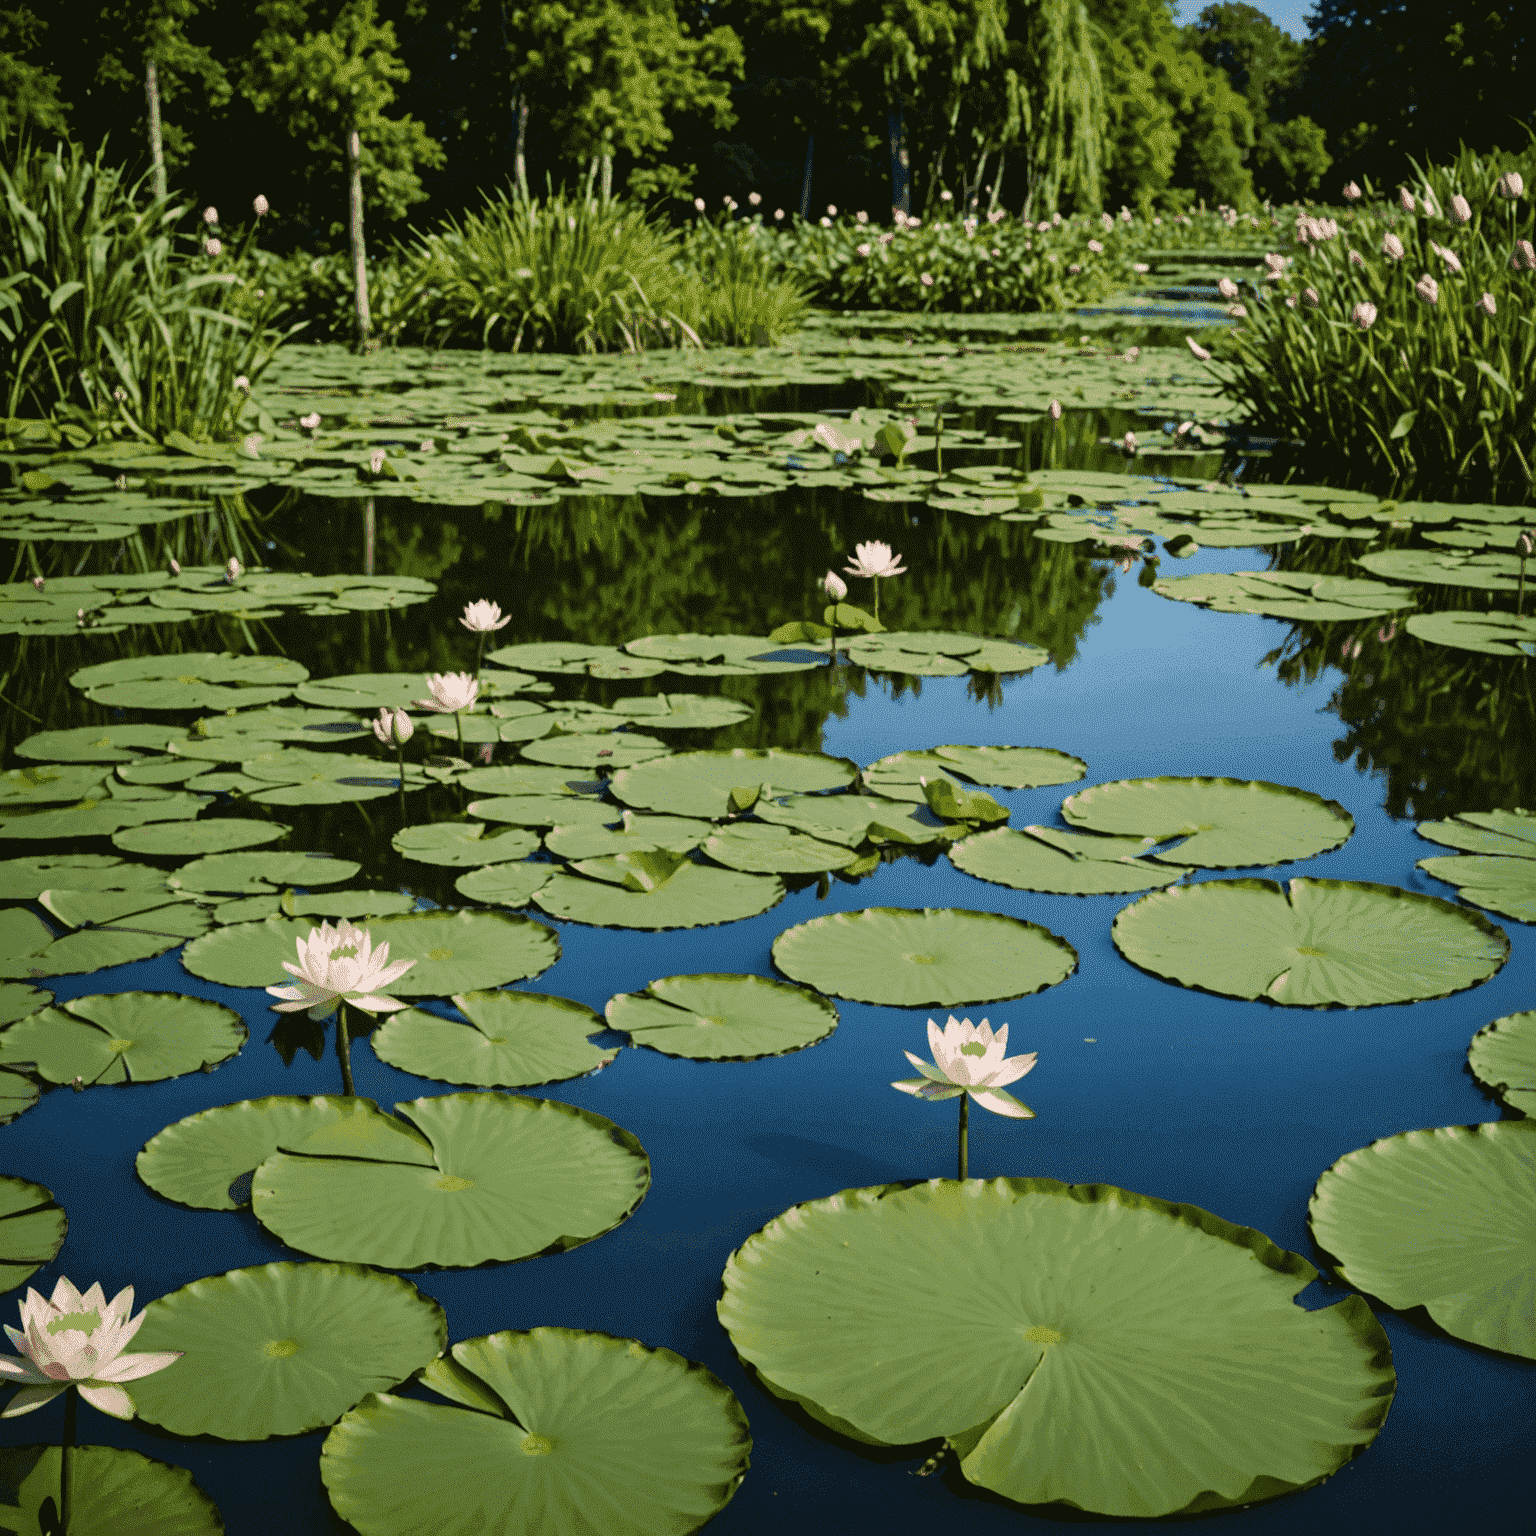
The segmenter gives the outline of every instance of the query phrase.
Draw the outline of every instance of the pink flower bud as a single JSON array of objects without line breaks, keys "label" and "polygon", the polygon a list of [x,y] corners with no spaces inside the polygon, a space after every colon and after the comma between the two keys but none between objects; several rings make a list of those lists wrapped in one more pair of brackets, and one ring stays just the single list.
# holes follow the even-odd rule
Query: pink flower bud
[{"label": "pink flower bud", "polygon": [[1402,242],[1395,234],[1389,233],[1384,238],[1382,244],[1382,253],[1393,261],[1401,260],[1406,252]]},{"label": "pink flower bud", "polygon": [[855,220],[858,225],[867,225],[869,221],[869,216],[867,211],[861,210],[855,213]]},{"label": "pink flower bud", "polygon": [[748,193],[748,201],[751,206],[756,207],[760,205],[762,200],[761,195],[756,190]]},{"label": "pink flower bud", "polygon": [[1133,431],[1127,431],[1122,439],[1124,450],[1128,456],[1134,456],[1138,448],[1138,441]]},{"label": "pink flower bud", "polygon": [[298,418],[299,426],[312,431],[319,428],[321,421],[320,412],[313,412]]},{"label": "pink flower bud", "polygon": [[1498,195],[1507,199],[1517,199],[1523,195],[1524,187],[1523,178],[1519,172],[1511,170],[1502,175],[1497,184]]},{"label": "pink flower bud", "polygon": [[1345,200],[1352,202],[1358,201],[1363,194],[1361,189],[1357,183],[1350,181],[1342,188],[1342,194]]},{"label": "pink flower bud", "polygon": [[1536,270],[1536,249],[1530,240],[1517,240],[1512,262],[1514,270],[1521,270],[1522,266],[1527,270]]},{"label": "pink flower bud", "polygon": [[940,192],[940,200],[946,202],[952,201],[952,193],[947,189]]},{"label": "pink flower bud", "polygon": [[1350,249],[1348,256],[1349,263],[1356,266],[1365,266],[1365,259],[1358,250]]},{"label": "pink flower bud", "polygon": [[701,197],[695,197],[693,205],[698,212],[703,212],[705,208],[705,200]]},{"label": "pink flower bud", "polygon": [[1530,557],[1536,549],[1536,536],[1533,536],[1533,530],[1523,530],[1517,537],[1515,544],[1515,552],[1522,561]]},{"label": "pink flower bud", "polygon": [[826,211],[829,216],[836,217],[837,213],[836,205],[828,204]]},{"label": "pink flower bud", "polygon": [[1471,221],[1472,211],[1467,199],[1459,193],[1453,195],[1450,202],[1452,216],[1457,223],[1466,223]]},{"label": "pink flower bud", "polygon": [[1242,303],[1235,303],[1227,307],[1226,314],[1230,317],[1237,319],[1246,318],[1248,312]]},{"label": "pink flower bud", "polygon": [[1497,314],[1497,306],[1493,295],[1485,291],[1477,302],[1477,306],[1487,315],[1491,317]]},{"label": "pink flower bud", "polygon": [[1192,337],[1186,336],[1186,343],[1190,351],[1196,360],[1202,362],[1210,361],[1212,355],[1210,351],[1194,341]]},{"label": "pink flower bud", "polygon": [[1063,409],[1059,399],[1053,399],[1050,404],[1049,409],[1049,413],[1053,421],[1059,421],[1063,413]]},{"label": "pink flower bud", "polygon": [[1399,188],[1399,202],[1404,211],[1410,213],[1415,212],[1415,200],[1412,194],[1405,188]]},{"label": "pink flower bud", "polygon": [[1236,298],[1239,292],[1238,285],[1228,277],[1222,277],[1217,283],[1218,291],[1222,297],[1230,300]]},{"label": "pink flower bud", "polygon": [[785,216],[785,212],[781,207],[775,210],[774,216],[776,220],[781,221]]},{"label": "pink flower bud", "polygon": [[821,584],[827,596],[835,603],[841,602],[848,595],[848,589],[845,582],[834,572],[828,571]]},{"label": "pink flower bud", "polygon": [[1362,301],[1354,305],[1350,316],[1360,329],[1365,330],[1375,323],[1378,313],[1376,306],[1368,301]]},{"label": "pink flower bud", "polygon": [[1314,287],[1309,286],[1303,290],[1301,297],[1303,301],[1310,307],[1317,308],[1320,304],[1320,296]]},{"label": "pink flower bud", "polygon": [[32,584],[36,590],[40,592],[44,590],[45,586],[45,578],[40,574],[33,577]]},{"label": "pink flower bud", "polygon": [[1291,295],[1286,295],[1285,300],[1286,306],[1291,309],[1297,308],[1297,300],[1295,296]]},{"label": "pink flower bud", "polygon": [[1104,248],[1101,242],[1095,239],[1090,239],[1087,243],[1087,249],[1095,254],[1102,253]]},{"label": "pink flower bud", "polygon": [[925,272],[920,275],[920,281],[923,286],[928,287],[932,287],[934,283],[934,279],[930,273]]},{"label": "pink flower bud", "polygon": [[240,562],[233,555],[227,562],[225,570],[225,580],[232,585],[243,573],[243,568]]},{"label": "pink flower bud", "polygon": [[171,558],[169,562],[169,573],[173,578],[178,577],[181,573],[181,567],[179,563],[175,558]]},{"label": "pink flower bud", "polygon": [[206,254],[211,257],[216,257],[220,255],[222,248],[221,241],[217,238],[210,238],[204,242],[204,249]]},{"label": "pink flower bud", "polygon": [[381,473],[386,461],[386,450],[376,448],[370,451],[369,458],[369,473],[376,476]]},{"label": "pink flower bud", "polygon": [[857,254],[862,257],[867,257],[871,254],[872,248],[869,242],[859,244],[856,249]]},{"label": "pink flower bud", "polygon": [[1452,250],[1431,242],[1431,247],[1452,272],[1459,273],[1464,269],[1459,256]]},{"label": "pink flower bud", "polygon": [[219,222],[216,208],[210,205],[203,212],[202,217],[205,224],[212,226]]},{"label": "pink flower bud", "polygon": [[242,374],[236,377],[233,384],[235,390],[248,393],[251,387],[248,377]]},{"label": "pink flower bud", "polygon": [[1423,301],[1429,304],[1437,304],[1439,295],[1438,285],[1435,279],[1428,273],[1424,273],[1415,286],[1415,292]]},{"label": "pink flower bud", "polygon": [[253,201],[253,209],[258,218],[265,216],[270,211],[270,205],[267,199],[264,195],[257,195]]}]

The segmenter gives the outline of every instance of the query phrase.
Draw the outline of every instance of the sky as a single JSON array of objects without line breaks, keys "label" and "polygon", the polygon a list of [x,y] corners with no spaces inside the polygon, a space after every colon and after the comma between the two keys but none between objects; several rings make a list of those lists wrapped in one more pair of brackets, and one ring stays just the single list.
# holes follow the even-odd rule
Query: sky
[{"label": "sky", "polygon": [[[1309,35],[1304,17],[1314,6],[1315,0],[1248,0],[1267,15],[1279,26],[1298,40],[1303,40]],[[1182,23],[1193,22],[1209,0],[1179,0],[1175,8],[1177,19]]]}]

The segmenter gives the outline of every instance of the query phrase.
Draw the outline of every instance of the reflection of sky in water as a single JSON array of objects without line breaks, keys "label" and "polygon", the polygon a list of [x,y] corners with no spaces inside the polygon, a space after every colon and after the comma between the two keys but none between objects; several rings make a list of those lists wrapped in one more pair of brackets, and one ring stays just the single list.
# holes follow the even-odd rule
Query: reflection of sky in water
[{"label": "reflection of sky in water", "polygon": [[[1492,1018],[1530,1006],[1531,931],[1508,922],[1515,955],[1494,981],[1444,1001],[1355,1012],[1288,1010],[1201,994],[1148,977],[1117,955],[1109,922],[1134,896],[1077,898],[1014,892],[908,857],[818,902],[813,885],[762,916],[724,928],[644,935],[560,925],[563,959],[529,986],[594,1005],[661,975],[713,970],[771,972],[769,944],[785,927],[830,909],[871,905],[980,907],[1039,921],[1078,948],[1079,974],[1039,996],[968,1011],[1010,1025],[1010,1048],[1040,1052],[1039,1066],[1018,1088],[1039,1118],[1018,1124],[978,1111],[971,1116],[971,1171],[1104,1182],[1207,1208],[1312,1258],[1305,1207],[1316,1176],[1343,1153],[1400,1130],[1497,1118],[1461,1066],[1469,1037]],[[753,1063],[695,1063],[630,1049],[594,1078],[532,1090],[604,1113],[637,1135],[652,1157],[655,1184],[637,1214],[615,1232],[560,1258],[411,1277],[447,1308],[451,1338],[552,1323],[636,1338],[705,1362],[743,1398],[755,1437],[752,1471],[711,1531],[767,1536],[781,1531],[1015,1533],[1047,1522],[935,1479],[911,1480],[921,1455],[886,1465],[811,1433],[745,1377],[713,1315],[729,1251],[786,1206],[856,1185],[954,1174],[955,1106],[907,1101],[887,1085],[909,1072],[901,1048],[923,1049],[925,1012],[840,1003],[839,1031],[812,1050]],[[1287,632],[1279,621],[1212,613],[1158,598],[1128,575],[1085,631],[1076,663],[1004,681],[1000,708],[968,698],[965,679],[931,679],[895,700],[877,683],[825,727],[824,749],[865,763],[896,750],[962,741],[1060,747],[1089,761],[1089,782],[1162,773],[1264,778],[1303,786],[1345,804],[1358,828],[1344,848],[1299,865],[1253,873],[1369,879],[1450,895],[1412,867],[1434,849],[1381,811],[1382,781],[1334,761],[1336,669],[1288,689],[1259,661]],[[242,1009],[254,1041],[218,1073],[86,1098],[56,1091],[8,1131],[6,1170],[48,1184],[72,1218],[62,1269],[80,1283],[136,1284],[143,1299],[234,1266],[296,1258],[246,1217],[184,1211],[153,1198],[133,1177],[133,1153],[161,1127],[209,1105],[268,1094],[334,1092],[336,1061],[299,1054],[290,1069],[263,1043],[273,1023],[263,995],[204,984],[164,959],[56,983],[58,996],[141,987],[216,997]],[[1474,1507],[1481,1517],[1513,1513],[1525,1487],[1516,1472],[1528,1445],[1529,1363],[1474,1351],[1387,1314],[1401,1393],[1378,1443],[1324,1487],[1243,1514],[1244,1532],[1454,1529]],[[92,1414],[82,1436],[188,1465],[221,1506],[231,1536],[330,1531],[314,1469],[322,1436],[245,1447],[182,1443]],[[353,1052],[358,1091],[385,1102],[452,1090],[383,1067],[362,1043]],[[1051,821],[1066,788],[995,792],[1021,824]],[[1263,565],[1252,551],[1214,551],[1162,566],[1167,574]],[[7,1445],[58,1435],[57,1409],[0,1430]],[[1306,1298],[1314,1306],[1343,1292],[1315,1285]]]}]

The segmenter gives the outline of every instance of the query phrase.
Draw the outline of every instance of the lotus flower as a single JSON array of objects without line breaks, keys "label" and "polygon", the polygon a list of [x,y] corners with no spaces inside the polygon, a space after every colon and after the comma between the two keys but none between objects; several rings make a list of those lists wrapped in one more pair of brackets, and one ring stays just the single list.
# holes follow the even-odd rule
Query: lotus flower
[{"label": "lotus flower", "polygon": [[1493,295],[1485,291],[1478,301],[1478,307],[1486,314],[1491,317],[1497,313],[1497,306]]},{"label": "lotus flower", "polygon": [[327,922],[296,942],[299,964],[284,962],[284,969],[297,979],[297,985],[270,986],[265,991],[283,1001],[273,1004],[274,1011],[291,1012],[306,1010],[312,1020],[328,1018],[343,1001],[369,1014],[401,1010],[409,1005],[383,994],[385,990],[416,964],[413,959],[388,964],[389,946],[387,940],[375,950],[368,932],[343,919],[334,928]]},{"label": "lotus flower", "polygon": [[369,453],[369,473],[375,477],[381,474],[387,459],[386,450],[375,448]]},{"label": "lotus flower", "polygon": [[1351,265],[1360,266],[1365,266],[1365,259],[1359,251],[1351,248],[1348,254],[1348,259]]},{"label": "lotus flower", "polygon": [[1518,557],[1523,560],[1528,559],[1536,548],[1536,531],[1530,530],[1523,530],[1517,537],[1514,548]]},{"label": "lotus flower", "polygon": [[1350,181],[1342,188],[1342,194],[1345,200],[1352,202],[1359,200],[1363,194],[1361,189],[1357,183]]},{"label": "lotus flower", "polygon": [[847,596],[848,590],[846,583],[835,573],[829,570],[821,583],[827,595],[834,603],[840,602]]},{"label": "lotus flower", "polygon": [[142,1378],[169,1366],[181,1357],[181,1352],[122,1353],[143,1322],[144,1313],[131,1318],[134,1290],[127,1286],[108,1304],[99,1282],[82,1295],[66,1278],[59,1278],[49,1300],[29,1287],[21,1308],[21,1330],[6,1326],[5,1333],[23,1357],[0,1356],[0,1377],[23,1385],[0,1416],[8,1419],[37,1409],[74,1384],[93,1407],[120,1419],[134,1418],[134,1402],[118,1383]]},{"label": "lotus flower", "polygon": [[856,545],[854,561],[844,567],[845,571],[858,577],[870,578],[891,577],[905,573],[907,568],[900,564],[900,556],[894,553],[889,545],[881,541],[870,541]]},{"label": "lotus flower", "polygon": [[751,205],[755,207],[759,205],[762,201],[761,194],[755,191],[748,193],[748,200]]},{"label": "lotus flower", "polygon": [[178,561],[174,557],[169,560],[169,574],[174,578],[178,577],[181,573],[181,567]]},{"label": "lotus flower", "polygon": [[45,586],[45,577],[39,573],[32,578],[32,583],[35,589],[40,592],[44,590]]},{"label": "lotus flower", "polygon": [[426,679],[431,698],[412,700],[414,706],[442,713],[454,713],[473,707],[478,694],[479,684],[469,672],[430,675]]},{"label": "lotus flower", "polygon": [[1531,241],[1522,239],[1517,241],[1512,261],[1513,268],[1518,271],[1523,267],[1527,270],[1536,270],[1536,248]]},{"label": "lotus flower", "polygon": [[1127,431],[1124,435],[1122,442],[1123,448],[1128,456],[1134,456],[1138,448],[1138,441],[1133,431]]},{"label": "lotus flower", "polygon": [[403,747],[414,735],[414,726],[408,714],[402,709],[381,708],[377,719],[372,722],[372,728],[377,739],[385,746]]},{"label": "lotus flower", "polygon": [[891,1083],[894,1088],[925,1100],[943,1100],[965,1094],[990,1111],[1013,1118],[1033,1118],[1033,1111],[1002,1089],[1030,1071],[1036,1065],[1037,1053],[1006,1058],[1009,1025],[1004,1024],[994,1033],[985,1019],[978,1025],[950,1016],[942,1032],[934,1020],[927,1021],[928,1039],[935,1064],[929,1064],[910,1051],[903,1052],[923,1077]]},{"label": "lotus flower", "polygon": [[1459,193],[1453,195],[1450,203],[1452,215],[1457,223],[1469,223],[1473,214],[1467,199]]},{"label": "lotus flower", "polygon": [[465,628],[478,633],[495,632],[510,622],[510,615],[503,617],[499,605],[487,600],[480,600],[466,605],[460,622]]},{"label": "lotus flower", "polygon": [[1436,280],[1429,273],[1424,273],[1415,286],[1415,292],[1425,302],[1433,305],[1438,303],[1439,292]]},{"label": "lotus flower", "polygon": [[1401,260],[1406,252],[1401,239],[1394,234],[1389,232],[1383,239],[1382,246],[1382,253],[1394,261]]},{"label": "lotus flower", "polygon": [[1523,195],[1524,187],[1523,178],[1518,171],[1508,171],[1498,181],[1496,190],[1500,196],[1509,199],[1517,199]]},{"label": "lotus flower", "polygon": [[1363,330],[1368,329],[1376,320],[1378,313],[1376,306],[1368,301],[1363,301],[1356,304],[1351,311],[1351,319]]},{"label": "lotus flower", "polygon": [[1087,243],[1087,249],[1095,254],[1102,253],[1104,248],[1101,242],[1095,239],[1090,239]]},{"label": "lotus flower", "polygon": [[299,425],[308,430],[315,430],[320,426],[321,420],[320,412],[313,412],[299,418]]},{"label": "lotus flower", "polygon": [[266,197],[258,194],[253,201],[253,208],[257,217],[263,217],[270,210],[270,205]]},{"label": "lotus flower", "polygon": [[705,200],[701,197],[696,197],[693,204],[697,212],[702,212],[705,210]]},{"label": "lotus flower", "polygon": [[1459,256],[1452,250],[1431,242],[1431,247],[1452,272],[1460,273],[1463,269]]},{"label": "lotus flower", "polygon": [[1239,292],[1238,285],[1231,279],[1223,276],[1218,282],[1217,287],[1221,296],[1229,300],[1236,298]]}]

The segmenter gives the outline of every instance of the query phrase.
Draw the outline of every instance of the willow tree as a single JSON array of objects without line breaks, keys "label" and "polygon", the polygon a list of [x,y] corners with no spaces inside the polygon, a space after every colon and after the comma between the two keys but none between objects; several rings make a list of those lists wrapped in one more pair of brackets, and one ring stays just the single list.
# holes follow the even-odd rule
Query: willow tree
[{"label": "willow tree", "polygon": [[1030,0],[1030,4],[1017,6],[1008,31],[1019,52],[1027,106],[1028,128],[1021,154],[1026,184],[1022,212],[1025,219],[1054,214],[1064,200],[1079,210],[1101,207],[1106,103],[1093,27],[1083,0]]}]

